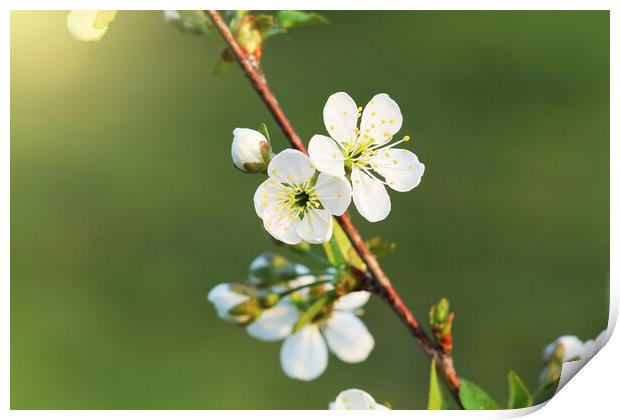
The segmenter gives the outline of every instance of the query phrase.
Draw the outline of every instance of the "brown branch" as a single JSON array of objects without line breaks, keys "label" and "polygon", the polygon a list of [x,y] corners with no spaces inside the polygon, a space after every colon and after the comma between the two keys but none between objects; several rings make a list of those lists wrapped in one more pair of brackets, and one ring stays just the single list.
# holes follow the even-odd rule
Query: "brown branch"
[{"label": "brown branch", "polygon": [[[445,382],[458,405],[462,408],[458,393],[460,383],[459,378],[454,369],[452,357],[434,344],[411,311],[394,288],[375,257],[368,249],[360,234],[353,224],[348,214],[346,213],[337,218],[341,227],[366,265],[370,274],[374,290],[393,310],[404,323],[420,345],[427,356],[435,359]],[[293,147],[307,154],[307,149],[302,141],[295,131],[268,85],[265,77],[256,59],[251,55],[246,53],[235,39],[228,26],[216,10],[205,11],[233,53],[242,69]]]}]

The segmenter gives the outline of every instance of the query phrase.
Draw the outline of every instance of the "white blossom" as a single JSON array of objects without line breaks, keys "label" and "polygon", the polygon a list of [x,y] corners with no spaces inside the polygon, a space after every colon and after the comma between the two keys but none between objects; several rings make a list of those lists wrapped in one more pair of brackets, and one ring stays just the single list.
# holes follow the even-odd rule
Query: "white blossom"
[{"label": "white blossom", "polygon": [[309,158],[298,150],[287,149],[274,156],[268,167],[269,178],[258,187],[254,196],[254,203],[257,215],[263,220],[264,227],[273,237],[287,244],[297,244],[303,241],[314,244],[328,242],[333,232],[333,215],[339,216],[345,212],[351,201],[351,188],[346,178],[317,173]]},{"label": "white blossom", "polygon": [[543,359],[546,361],[554,354],[559,346],[562,346],[563,356],[562,361],[565,362],[584,359],[592,356],[598,352],[604,345],[607,339],[607,330],[603,330],[595,339],[590,339],[583,343],[577,336],[571,335],[562,336],[558,338],[553,342],[546,346],[543,352]]},{"label": "white blossom", "polygon": [[405,149],[393,147],[409,140],[409,136],[404,136],[400,141],[392,142],[394,135],[400,130],[402,123],[402,115],[397,103],[384,93],[375,95],[363,111],[359,128],[357,126],[361,108],[357,108],[355,101],[345,92],[338,92],[329,97],[323,111],[323,120],[330,137],[319,135],[312,136],[309,146],[309,154],[312,162],[320,172],[334,176],[350,176],[353,200],[361,215],[371,222],[375,222],[385,219],[391,210],[391,203],[385,185],[399,192],[409,191],[419,184],[425,168],[415,154]]},{"label": "white blossom", "polygon": [[355,389],[349,389],[344,391],[343,391],[337,396],[336,400],[329,404],[329,410],[389,410],[386,406],[377,403],[372,396],[363,390]]},{"label": "white blossom", "polygon": [[[253,337],[263,341],[278,341],[284,339],[280,355],[281,366],[286,375],[292,378],[308,381],[316,378],[322,374],[328,365],[328,348],[341,360],[348,363],[358,363],[366,360],[374,346],[374,339],[363,323],[354,313],[369,300],[370,293],[365,291],[351,292],[338,299],[324,316],[314,320],[304,326],[298,331],[293,331],[302,313],[297,304],[308,300],[311,296],[309,288],[303,288],[292,295],[288,295],[272,308],[263,310],[260,316],[247,327],[247,332]],[[318,280],[313,275],[306,275],[289,282],[287,288],[292,289],[310,285]],[[332,285],[328,283],[320,286],[323,292],[334,289]]]},{"label": "white blossom", "polygon": [[262,133],[255,130],[244,128],[236,128],[233,132],[233,140],[231,148],[231,154],[234,165],[243,172],[258,173],[265,171],[271,158],[271,145]]},{"label": "white blossom", "polygon": [[97,42],[104,36],[107,31],[110,22],[114,20],[116,16],[116,11],[108,10],[71,10],[67,17],[67,27],[70,33],[79,41],[92,42]]},{"label": "white blossom", "polygon": [[215,286],[209,293],[207,298],[215,307],[218,316],[222,319],[239,323],[244,323],[250,319],[250,315],[233,315],[229,313],[232,308],[248,300],[249,296],[235,291],[233,286],[229,283],[222,283]]}]

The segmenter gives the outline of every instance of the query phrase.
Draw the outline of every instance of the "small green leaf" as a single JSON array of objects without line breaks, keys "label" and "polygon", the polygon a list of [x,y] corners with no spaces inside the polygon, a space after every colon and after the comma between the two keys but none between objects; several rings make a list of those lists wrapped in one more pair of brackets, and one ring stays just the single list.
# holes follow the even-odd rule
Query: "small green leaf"
[{"label": "small green leaf", "polygon": [[508,375],[509,391],[508,405],[507,406],[509,409],[522,408],[531,406],[533,401],[531,393],[518,375],[514,371],[510,371]]},{"label": "small green leaf", "polygon": [[282,10],[277,12],[277,19],[279,26],[285,30],[287,30],[294,26],[326,24],[329,21],[323,16],[314,12],[307,12],[295,10]]},{"label": "small green leaf", "polygon": [[462,379],[461,380],[461,385],[459,391],[459,396],[465,409],[470,410],[491,410],[500,409],[497,403],[494,402],[488,394],[472,382]]},{"label": "small green leaf", "polygon": [[259,132],[264,135],[267,140],[267,141],[271,143],[270,136],[267,127],[265,123],[261,123],[258,129]]},{"label": "small green leaf", "polygon": [[293,329],[295,333],[296,332],[302,329],[306,325],[312,321],[325,307],[329,301],[330,296],[323,296],[311,305],[300,317]]},{"label": "small green leaf", "polygon": [[442,410],[442,397],[441,390],[437,375],[436,368],[436,362],[434,358],[433,358],[431,366],[429,389],[428,403],[427,410]]},{"label": "small green leaf", "polygon": [[381,257],[393,251],[396,247],[396,243],[385,243],[381,241],[380,237],[375,237],[366,241],[366,245],[373,254],[377,257]]},{"label": "small green leaf", "polygon": [[325,243],[324,246],[327,258],[334,267],[339,267],[345,265],[349,265],[363,271],[366,271],[366,266],[357,253],[346,235],[338,223],[334,222],[333,234],[329,242]]}]

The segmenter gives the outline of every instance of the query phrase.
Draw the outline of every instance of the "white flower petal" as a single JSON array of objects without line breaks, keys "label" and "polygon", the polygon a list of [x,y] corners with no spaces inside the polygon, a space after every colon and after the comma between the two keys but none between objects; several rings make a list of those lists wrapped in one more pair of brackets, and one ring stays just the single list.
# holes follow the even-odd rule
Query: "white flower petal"
[{"label": "white flower petal", "polygon": [[374,96],[363,111],[360,127],[360,140],[366,143],[382,144],[391,139],[391,137],[399,131],[402,125],[402,115],[399,107],[396,102],[385,93],[381,93]]},{"label": "white flower petal", "polygon": [[374,339],[367,329],[363,322],[351,312],[341,312],[335,311],[322,330],[330,350],[343,361],[349,363],[358,363],[364,361],[368,356],[374,347]]},{"label": "white flower petal", "polygon": [[97,28],[94,26],[99,12],[98,10],[72,10],[67,17],[67,27],[70,33],[79,41],[92,42],[97,42],[102,38],[108,29],[107,25]]},{"label": "white flower petal", "polygon": [[371,295],[368,291],[355,291],[347,294],[339,298],[334,305],[334,310],[347,311],[351,311],[360,308],[366,304],[369,299]]},{"label": "white flower petal", "polygon": [[297,150],[291,149],[286,149],[274,156],[269,165],[268,170],[268,175],[272,178],[279,182],[291,184],[302,184],[311,178],[314,174],[315,170],[308,156]]},{"label": "white flower petal", "polygon": [[323,209],[309,209],[306,213],[303,219],[297,228],[297,234],[306,242],[313,244],[325,243],[331,238],[333,230],[333,220],[332,215],[329,210]]},{"label": "white flower petal", "polygon": [[425,165],[420,162],[415,154],[408,150],[404,149],[388,149],[390,150],[379,151],[370,159],[370,163],[373,169],[385,178],[385,180],[390,187],[399,192],[407,192],[418,186],[424,173]]},{"label": "white flower petal", "polygon": [[563,361],[567,361],[572,360],[578,357],[580,358],[583,357],[583,342],[577,337],[573,335],[566,335],[558,338],[552,343],[548,345],[545,349],[543,353],[543,358],[545,361],[549,359],[554,352],[558,345],[562,345],[564,350],[564,356]]},{"label": "white flower petal", "polygon": [[353,188],[352,191],[353,200],[359,213],[370,222],[375,222],[380,221],[386,218],[390,212],[391,208],[391,202],[389,196],[383,183],[372,178],[355,167],[352,171],[351,178]]},{"label": "white flower petal", "polygon": [[263,341],[276,341],[284,338],[292,333],[293,327],[299,318],[299,313],[296,307],[290,300],[286,299],[281,301],[274,307],[264,310],[258,318],[251,324],[247,328],[247,332],[253,337]]},{"label": "white flower petal", "polygon": [[341,143],[353,143],[357,137],[355,131],[357,126],[358,112],[356,103],[346,92],[338,92],[329,97],[325,105],[323,112],[323,117],[325,126],[328,132],[333,139]]},{"label": "white flower petal", "polygon": [[594,356],[603,347],[607,340],[606,333],[607,335],[607,330],[603,330],[595,339],[591,339],[586,341],[583,345],[582,352],[582,356],[583,358]]},{"label": "white flower petal", "polygon": [[310,141],[308,151],[312,163],[318,171],[333,176],[344,177],[345,174],[344,163],[345,158],[337,144],[330,138],[322,135],[314,135]]},{"label": "white flower petal", "polygon": [[344,177],[336,177],[322,173],[317,177],[317,182],[315,186],[315,190],[322,205],[334,215],[338,216],[343,214],[347,209],[351,202],[351,185]]},{"label": "white flower petal", "polygon": [[343,391],[339,394],[335,401],[330,404],[330,410],[362,410],[385,409],[385,407],[377,403],[371,395],[362,390],[356,389],[351,389]]},{"label": "white flower petal", "polygon": [[322,374],[327,367],[328,359],[328,354],[324,339],[321,335],[318,326],[311,324],[306,326],[294,334],[287,337],[284,342],[281,350],[280,357],[281,365],[286,375],[292,378],[308,381],[316,378]]},{"label": "white flower petal", "polygon": [[256,212],[261,219],[265,210],[269,206],[274,205],[280,200],[276,197],[276,193],[282,191],[283,187],[280,183],[272,179],[268,179],[260,184],[255,193],[253,199]]},{"label": "white flower petal", "polygon": [[243,322],[244,322],[250,318],[247,316],[234,316],[229,314],[229,310],[248,299],[248,296],[233,291],[229,283],[222,283],[215,286],[208,294],[207,298],[215,307],[218,317],[225,320]]},{"label": "white flower petal", "polygon": [[300,220],[295,212],[288,212],[279,204],[267,206],[263,213],[263,223],[266,230],[275,238],[285,243],[292,245],[300,243],[301,239],[297,232],[297,229],[300,223]]}]

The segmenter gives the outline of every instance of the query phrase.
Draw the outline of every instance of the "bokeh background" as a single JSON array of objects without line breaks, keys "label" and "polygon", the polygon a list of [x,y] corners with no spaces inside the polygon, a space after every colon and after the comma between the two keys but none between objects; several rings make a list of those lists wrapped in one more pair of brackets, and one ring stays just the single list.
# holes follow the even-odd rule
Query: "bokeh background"
[{"label": "bokeh background", "polygon": [[[332,357],[326,374],[308,384],[286,378],[279,366],[279,343],[262,343],[217,318],[205,295],[217,282],[244,280],[250,260],[272,246],[253,211],[252,195],[261,178],[239,174],[229,159],[232,128],[269,124],[275,150],[286,147],[285,140],[237,67],[217,76],[211,71],[221,48],[220,39],[191,36],[163,23],[162,12],[121,12],[99,44],[78,43],[67,33],[64,12],[13,12],[11,24],[11,403],[12,409],[121,408],[324,408],[343,388],[360,387],[397,408],[425,408],[429,362],[387,306],[373,299],[364,317],[378,344],[366,363],[351,366]],[[608,12],[328,12],[329,26],[301,28],[271,40],[265,51],[263,66],[281,103],[303,138],[323,132],[322,107],[330,93],[345,90],[362,106],[374,93],[387,92],[399,103],[404,115],[403,133],[415,137],[410,146],[428,167],[422,183],[413,193],[391,193],[393,209],[387,221],[371,225],[352,212],[362,233],[399,243],[396,251],[382,260],[386,270],[415,312],[426,323],[428,306],[447,295],[455,310],[456,367],[461,375],[479,383],[501,404],[507,397],[506,373],[514,368],[532,389],[536,386],[542,347],[559,335],[575,334],[587,340],[606,327],[608,308],[609,232],[609,16]]]}]

